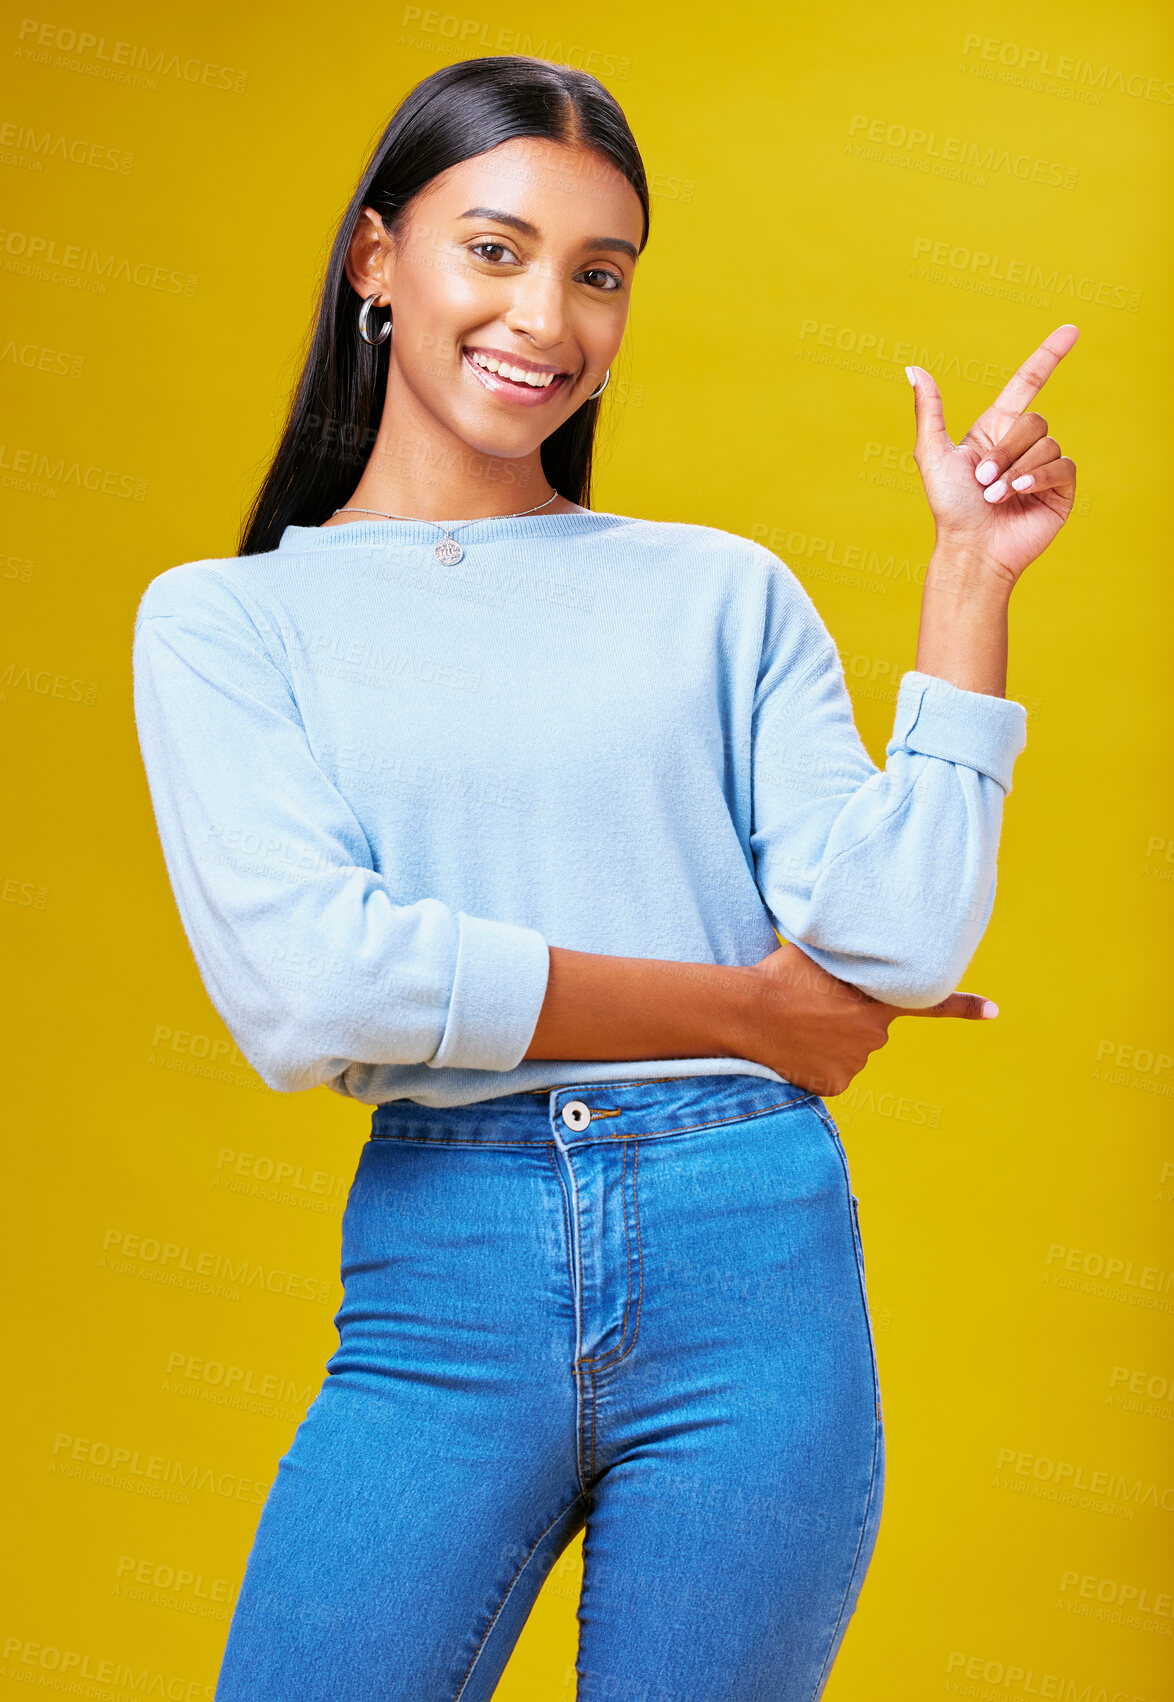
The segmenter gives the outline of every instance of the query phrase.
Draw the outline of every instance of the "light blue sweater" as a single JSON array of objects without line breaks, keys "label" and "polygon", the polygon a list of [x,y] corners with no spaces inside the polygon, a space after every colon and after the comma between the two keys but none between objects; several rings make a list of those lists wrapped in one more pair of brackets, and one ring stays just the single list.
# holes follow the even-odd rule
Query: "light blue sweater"
[{"label": "light blue sweater", "polygon": [[902,678],[885,769],[877,770],[860,741],[834,643],[796,576],[763,546],[717,529],[594,512],[475,521],[456,533],[467,554],[455,568],[435,561],[436,525],[373,520],[324,529],[289,526],[273,553],[177,566],[151,582],[138,609],[134,646],[136,718],[157,824],[180,915],[209,994],[242,1051],[271,1088],[291,1092],[324,1084],[369,1104],[400,1098],[447,1106],[558,1083],[735,1071],[779,1079],[766,1065],[735,1058],[523,1062],[545,996],[550,946],[666,960],[752,965],[778,946],[773,925],[827,970],[885,1000],[926,1007],[956,988],[992,912],[1003,799],[1025,739],[1025,708],[912,671]]}]

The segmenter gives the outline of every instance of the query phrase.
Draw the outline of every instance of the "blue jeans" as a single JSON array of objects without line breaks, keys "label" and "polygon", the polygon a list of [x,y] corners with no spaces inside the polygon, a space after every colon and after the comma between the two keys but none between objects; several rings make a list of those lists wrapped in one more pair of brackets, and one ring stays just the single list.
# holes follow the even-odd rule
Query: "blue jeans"
[{"label": "blue jeans", "polygon": [[[810,1702],[821,1693],[871,1559],[883,1499],[883,1427],[856,1211],[842,1145],[820,1098],[762,1077],[720,1075],[558,1087],[439,1110],[400,1100],[377,1107],[343,1216],[339,1343],[324,1383],[282,1460],[260,1517],[215,1694],[225,1702],[488,1702],[551,1565],[585,1524],[576,1694],[580,1702]],[[543,1702],[572,1696],[554,1671]]]}]

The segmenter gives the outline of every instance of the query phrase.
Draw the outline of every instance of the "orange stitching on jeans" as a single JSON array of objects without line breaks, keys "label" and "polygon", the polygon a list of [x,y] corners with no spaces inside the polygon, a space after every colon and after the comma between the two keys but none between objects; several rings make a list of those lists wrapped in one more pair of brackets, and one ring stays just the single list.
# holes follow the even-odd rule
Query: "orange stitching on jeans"
[{"label": "orange stitching on jeans", "polygon": [[[739,1115],[676,1128],[642,1132],[638,1137],[627,1137],[642,1139],[655,1138],[721,1126],[730,1123],[749,1121],[776,1111],[783,1111],[812,1103],[816,1096],[811,1093],[801,1098],[790,1100]],[[414,1144],[440,1144],[482,1147],[525,1145],[537,1145],[538,1141],[512,1141],[495,1139],[482,1141],[473,1141],[466,1138],[446,1139],[439,1137],[414,1137],[403,1135],[372,1135],[373,1140],[410,1142]],[[668,1080],[701,1078],[663,1078]]]},{"label": "orange stitching on jeans", "polygon": [[[635,1142],[634,1147],[633,1174],[633,1202],[636,1220],[638,1252],[637,1297],[637,1309],[632,1338],[627,1347],[612,1364],[618,1364],[631,1352],[637,1339],[642,1301],[642,1246],[638,1207],[638,1195],[636,1185],[636,1173],[638,1161],[639,1143]],[[599,1363],[598,1369],[612,1368]]]},{"label": "orange stitching on jeans", "polygon": [[660,1136],[706,1129],[729,1123],[753,1120],[774,1111],[790,1109],[797,1106],[808,1104],[813,1096],[808,1095],[801,1099],[790,1100],[755,1111],[702,1123],[682,1126],[678,1128],[643,1132],[638,1138],[643,1139],[653,1136]]},{"label": "orange stitching on jeans", "polygon": [[579,1206],[579,1192],[572,1165],[568,1156],[568,1169],[570,1173],[575,1219],[575,1238],[578,1271],[577,1304],[580,1328],[582,1323],[584,1293],[582,1251],[582,1230]]},{"label": "orange stitching on jeans", "polygon": [[495,1139],[479,1141],[464,1137],[447,1138],[436,1136],[415,1137],[406,1135],[392,1134],[394,1135],[372,1135],[373,1140],[388,1142],[392,1141],[411,1144],[437,1144],[466,1147],[488,1147],[521,1145],[534,1146],[539,1144],[539,1140],[527,1141],[512,1141]]},{"label": "orange stitching on jeans", "polygon": [[467,1684],[470,1675],[488,1636],[492,1629],[516,1583],[544,1537],[560,1519],[574,1507],[578,1501],[586,1499],[582,1491],[556,1515],[539,1535],[511,1581],[481,1638],[454,1698],[454,1702],[458,1702]]},{"label": "orange stitching on jeans", "polygon": [[572,1298],[574,1297],[574,1279],[571,1261],[571,1243],[570,1226],[566,1200],[566,1190],[554,1154],[553,1142],[547,1141],[546,1146],[547,1153],[559,1183],[564,1220],[564,1231],[567,1259],[568,1280]]},{"label": "orange stitching on jeans", "polygon": [[[632,1294],[632,1282],[630,1236],[627,1208],[627,1172],[628,1142],[625,1138],[623,1145],[623,1166],[621,1186],[621,1196],[623,1201],[627,1268],[627,1293],[621,1327],[619,1345],[603,1355],[582,1361],[600,1369],[605,1366],[612,1354],[618,1353],[623,1346],[627,1331],[627,1324]],[[633,1199],[635,1195],[635,1160],[633,1166]]]},{"label": "orange stitching on jeans", "polygon": [[[574,1275],[571,1250],[571,1230],[567,1199],[566,1186],[554,1155],[554,1142],[548,1141],[545,1148],[559,1181],[563,1210],[569,1288],[573,1305],[578,1316],[581,1316],[581,1298],[576,1300]],[[586,1487],[583,1482],[581,1413],[582,1387],[578,1360],[571,1365],[576,1391],[576,1471],[582,1492],[586,1495]]]}]

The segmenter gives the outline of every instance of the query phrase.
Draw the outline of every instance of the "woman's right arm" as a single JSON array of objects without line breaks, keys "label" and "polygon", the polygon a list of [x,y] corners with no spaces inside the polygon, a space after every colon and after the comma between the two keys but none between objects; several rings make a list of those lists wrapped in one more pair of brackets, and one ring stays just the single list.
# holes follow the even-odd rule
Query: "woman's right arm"
[{"label": "woman's right arm", "polygon": [[207,991],[242,1052],[270,1087],[288,1093],[334,1082],[352,1063],[509,1070],[521,1059],[542,1003],[548,971],[547,943],[538,930],[459,912],[434,897],[405,897],[376,865],[363,825],[312,749],[266,624],[209,564],[196,563],[162,574],[149,588],[139,609],[134,642],[134,690],[137,728],[159,834],[180,916]]},{"label": "woman's right arm", "polygon": [[995,1007],[979,996],[956,991],[936,1006],[910,1011],[874,999],[827,973],[796,947],[788,943],[751,968],[605,956],[551,947],[547,991],[526,1059],[626,1060],[724,1056],[741,1057],[767,1065],[795,1084],[826,1096],[843,1092],[871,1055],[888,1041],[888,1024],[899,1014],[980,1019],[998,1014]]}]

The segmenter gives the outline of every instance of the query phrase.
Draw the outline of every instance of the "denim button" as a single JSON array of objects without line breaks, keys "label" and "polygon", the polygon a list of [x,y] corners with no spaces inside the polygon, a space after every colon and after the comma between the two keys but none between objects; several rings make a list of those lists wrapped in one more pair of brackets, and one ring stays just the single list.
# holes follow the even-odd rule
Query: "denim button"
[{"label": "denim button", "polygon": [[578,1130],[586,1127],[590,1123],[592,1114],[590,1109],[585,1103],[576,1100],[568,1102],[562,1109],[562,1120],[567,1127],[574,1130]]}]

